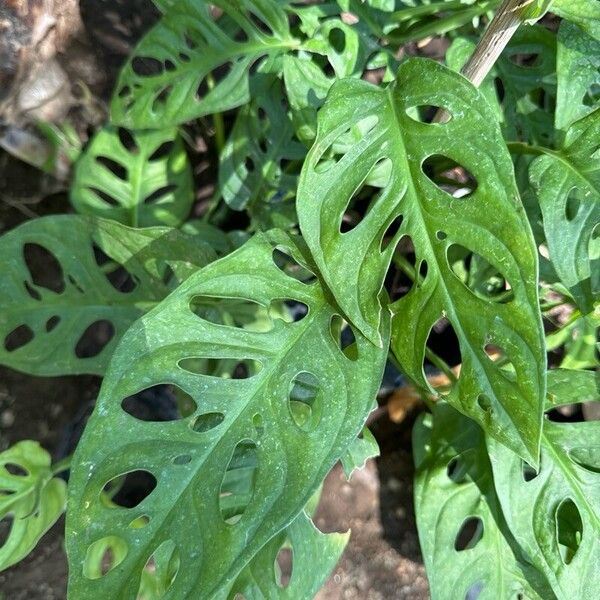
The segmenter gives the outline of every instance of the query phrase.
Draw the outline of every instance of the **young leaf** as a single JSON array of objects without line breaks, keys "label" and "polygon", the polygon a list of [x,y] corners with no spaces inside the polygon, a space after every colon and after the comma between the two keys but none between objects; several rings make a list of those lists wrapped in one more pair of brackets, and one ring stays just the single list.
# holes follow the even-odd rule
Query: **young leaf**
[{"label": "young leaf", "polygon": [[[563,423],[547,419],[544,424],[540,468],[537,472],[507,449],[490,440],[489,447],[496,489],[506,519],[511,531],[534,565],[543,572],[557,597],[562,600],[593,597],[600,584],[600,571],[596,568],[600,561],[600,446],[600,423],[596,421]],[[596,373],[556,370],[548,372],[548,390],[547,411],[574,403],[600,400],[600,390]]]},{"label": "young leaf", "polygon": [[495,492],[490,462],[487,454],[483,432],[473,421],[463,416],[445,403],[437,403],[432,415],[420,416],[413,431],[413,443],[416,467],[415,482],[415,505],[420,542],[427,571],[432,597],[441,600],[469,599],[488,600],[511,598],[550,600],[555,597],[542,575],[526,560],[507,527]]},{"label": "young leaf", "polygon": [[182,141],[175,128],[130,132],[124,129],[108,126],[98,131],[76,164],[70,195],[71,201],[78,213],[108,218],[133,227],[146,227],[156,225],[178,226],[185,220],[189,213],[193,199],[193,185],[191,168]]},{"label": "young leaf", "polygon": [[544,227],[550,259],[557,274],[571,294],[584,314],[591,312],[600,292],[600,238],[597,233],[600,219],[600,108],[571,126],[566,134],[563,148],[557,152],[548,151],[534,160],[530,168],[530,180],[542,210]]},{"label": "young leaf", "polygon": [[585,32],[580,26],[564,20],[560,26],[558,34],[557,69],[558,86],[555,119],[556,128],[565,131],[576,121],[584,117],[600,106],[600,36],[594,37]]},{"label": "young leaf", "polygon": [[58,519],[64,511],[66,499],[66,485],[63,480],[53,477],[51,466],[51,456],[36,442],[27,440],[19,442],[0,454],[0,531],[5,528],[8,530],[3,542],[0,546],[0,571],[5,569],[18,562],[28,555],[42,537]]},{"label": "young leaf", "polygon": [[141,40],[120,76],[112,103],[113,122],[137,128],[160,128],[182,123],[204,115],[220,112],[240,106],[249,100],[249,73],[252,66],[265,56],[274,56],[299,44],[290,35],[287,16],[280,3],[274,0],[245,0],[235,3],[225,0],[216,0],[211,4],[225,13],[217,19],[208,3],[191,0],[181,0],[172,6],[153,29]]},{"label": "young leaf", "polygon": [[287,165],[292,161],[302,161],[306,153],[306,148],[294,138],[294,129],[286,107],[279,80],[275,77],[263,74],[258,74],[253,77],[251,84],[254,100],[239,111],[233,129],[220,157],[219,184],[225,201],[234,209],[241,210],[258,202],[263,202],[270,196],[275,193],[282,197],[295,194],[297,175],[286,172]]},{"label": "young leaf", "polygon": [[[448,399],[458,409],[477,421],[492,435],[535,463],[541,427],[545,356],[541,324],[538,314],[536,251],[514,180],[513,167],[491,108],[476,89],[461,76],[432,61],[417,59],[402,64],[395,83],[383,90],[362,81],[346,80],[335,84],[319,116],[319,133],[302,171],[298,196],[298,210],[301,228],[321,272],[349,320],[374,342],[378,342],[378,321],[383,313],[379,294],[398,239],[410,235],[415,248],[417,271],[427,271],[427,277],[391,307],[395,315],[392,347],[404,371],[423,389],[429,389],[423,371],[425,344],[432,327],[441,317],[447,317],[459,338],[463,364],[457,394]],[[461,280],[449,262],[454,247],[476,254],[495,268],[512,292],[512,298],[500,303],[476,294]],[[435,175],[426,164],[437,157],[473,174],[472,185],[459,187],[454,197],[429,177]],[[340,231],[346,209],[368,181],[379,190],[369,197],[369,208],[362,220],[349,231]],[[515,368],[516,378],[499,368],[483,349],[489,344],[502,347]],[[415,110],[423,106],[446,110],[450,121],[442,123],[420,122]],[[359,132],[357,141],[340,151],[340,141],[352,131]]]},{"label": "young leaf", "polygon": [[[339,335],[340,312],[318,282],[306,283],[284,272],[273,256],[283,248],[303,268],[312,266],[300,241],[283,234],[257,235],[242,248],[198,272],[128,331],[112,361],[97,406],[75,455],[67,527],[71,595],[83,599],[105,594],[118,598],[135,598],[144,564],[161,541],[173,540],[181,565],[168,593],[175,597],[211,598],[222,592],[253,557],[300,512],[327,472],[357,435],[365,421],[379,385],[387,353],[355,331],[355,342],[345,346]],[[196,408],[192,415],[166,424],[141,421],[124,410],[122,400],[141,390],[166,381],[177,386],[192,397]],[[275,300],[287,299],[304,308],[293,322],[274,317],[268,330],[259,331],[224,323],[201,308],[203,304],[220,299],[270,307]],[[134,470],[145,470],[156,480],[156,488],[133,509],[110,509],[98,497],[107,481]],[[116,535],[128,551],[122,562],[99,580],[87,580],[81,566],[90,546],[109,535]],[[215,377],[207,362],[216,365],[223,360],[235,360],[234,378]],[[149,521],[143,529],[128,525],[143,513]],[[381,334],[387,343],[390,326],[384,319]],[[252,476],[239,479],[245,468]]]},{"label": "young leaf", "polygon": [[4,272],[0,285],[0,364],[36,375],[53,375],[88,373],[103,374],[116,343],[133,321],[164,298],[171,290],[164,280],[167,263],[181,281],[193,270],[213,260],[215,254],[207,245],[169,228],[132,229],[111,221],[70,215],[45,217],[27,222],[0,238],[0,253],[4,261]]}]

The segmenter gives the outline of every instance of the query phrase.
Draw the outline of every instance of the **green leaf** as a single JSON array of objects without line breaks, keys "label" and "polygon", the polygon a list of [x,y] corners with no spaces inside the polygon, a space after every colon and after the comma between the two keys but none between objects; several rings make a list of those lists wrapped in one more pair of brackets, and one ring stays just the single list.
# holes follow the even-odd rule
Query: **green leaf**
[{"label": "green leaf", "polygon": [[[210,598],[222,592],[264,545],[296,517],[335,462],[340,458],[364,424],[379,385],[387,353],[354,331],[356,341],[342,350],[339,311],[318,282],[304,283],[274,262],[274,254],[283,248],[302,268],[313,268],[302,242],[284,234],[259,234],[237,251],[199,271],[128,331],[114,356],[95,411],[78,448],[71,483],[67,530],[71,596],[83,599],[108,594],[112,599],[135,597],[143,567],[160,542],[171,539],[182,563],[168,593],[174,597]],[[177,386],[194,400],[193,414],[169,423],[150,423],[135,418],[120,405],[123,400],[136,392],[164,382]],[[272,316],[269,331],[259,331],[217,318],[204,307],[220,300],[225,307],[232,302],[269,307],[285,298],[307,307],[296,322]],[[98,497],[106,482],[136,469],[150,472],[157,481],[156,489],[134,509],[107,507]],[[90,545],[114,533],[128,549],[124,560],[99,580],[88,580],[80,568]],[[221,361],[238,363],[236,378],[213,376]],[[149,520],[145,528],[132,528],[128,525],[143,513]],[[382,322],[382,336],[387,343],[387,322]]]},{"label": "green leaf", "polygon": [[570,322],[558,330],[547,335],[547,351],[554,351],[564,345],[564,355],[560,364],[562,369],[588,369],[600,366],[600,359],[597,351],[598,329],[598,324],[594,323],[592,318],[581,317]]},{"label": "green leaf", "polygon": [[35,375],[53,375],[86,373],[103,374],[116,343],[133,321],[161,301],[171,291],[164,278],[170,273],[165,270],[168,262],[176,280],[181,280],[214,258],[214,252],[203,242],[192,239],[176,230],[163,227],[135,230],[108,220],[66,215],[42,217],[25,223],[0,238],[0,252],[4,261],[4,271],[0,287],[0,364]]},{"label": "green leaf", "polygon": [[295,139],[293,126],[286,107],[279,80],[272,76],[257,74],[251,82],[254,100],[239,111],[233,129],[220,157],[219,183],[224,200],[235,210],[241,210],[256,203],[264,202],[271,196],[276,193],[280,202],[290,196],[295,196],[298,168],[288,173],[288,165],[293,166],[293,160],[300,164],[306,153],[306,148]]},{"label": "green leaf", "polygon": [[356,438],[341,457],[341,461],[345,476],[349,480],[355,470],[363,468],[367,460],[379,456],[380,452],[377,441],[369,429],[365,427],[360,436]]},{"label": "green leaf", "polygon": [[189,213],[194,198],[192,172],[182,141],[175,128],[131,132],[108,126],[97,132],[76,165],[70,194],[71,202],[78,213],[108,218],[133,227],[160,225],[178,226],[185,220]]},{"label": "green leaf", "polygon": [[[350,533],[342,534],[338,533],[324,534],[317,529],[308,515],[303,510],[286,529],[269,541],[242,571],[229,591],[216,597],[226,599],[234,597],[236,593],[249,600],[277,599],[282,600],[312,600],[337,563],[350,537]],[[292,562],[291,578],[286,584],[282,583],[277,561],[279,553],[286,550],[291,554]]]},{"label": "green leaf", "polygon": [[[535,566],[543,572],[559,599],[592,598],[600,585],[600,572],[596,567],[600,562],[600,482],[598,474],[600,470],[600,423],[596,421],[561,423],[546,419],[544,424],[540,471],[536,472],[508,450],[491,441],[489,446],[496,488],[506,520],[513,534]],[[596,373],[556,370],[548,372],[548,390],[547,411],[574,403],[600,400],[600,390]]]},{"label": "green leaf", "polygon": [[27,440],[19,442],[0,454],[0,527],[9,529],[0,548],[0,571],[14,565],[30,553],[44,534],[49,530],[62,514],[65,508],[66,496],[66,485],[63,480],[53,477],[50,456],[37,442]]},{"label": "green leaf", "polygon": [[576,121],[584,117],[600,106],[600,36],[594,37],[586,33],[581,27],[567,21],[563,21],[560,26],[558,34],[557,65],[558,86],[555,118],[556,128],[565,131]]},{"label": "green leaf", "polygon": [[[397,242],[401,237],[410,236],[414,245],[417,272],[427,270],[425,280],[414,285],[410,292],[391,306],[394,316],[392,347],[403,369],[423,389],[429,390],[423,371],[425,344],[434,323],[446,316],[459,338],[463,364],[457,391],[448,401],[482,425],[492,435],[535,463],[541,427],[545,356],[541,324],[538,314],[536,251],[514,180],[513,167],[491,108],[477,90],[461,76],[431,61],[416,59],[402,64],[395,84],[383,90],[362,81],[347,80],[335,84],[319,116],[319,133],[303,167],[298,194],[298,207],[301,229],[323,276],[349,320],[374,342],[378,339],[378,321],[385,312],[378,297]],[[513,296],[496,302],[471,290],[449,262],[460,248],[493,266]],[[478,184],[468,197],[454,197],[423,171],[425,161],[438,155],[469,170]],[[353,229],[342,233],[341,229],[346,209],[363,193],[370,207],[362,220]],[[417,107],[442,108],[453,116],[448,123],[418,122]],[[516,371],[516,378],[497,366],[483,350],[489,344],[501,347]],[[341,144],[353,132],[357,134],[354,143]],[[367,181],[378,190],[362,188]],[[464,195],[465,189],[460,185],[456,195]],[[436,168],[438,161],[425,169]]]},{"label": "green leaf", "polygon": [[483,432],[473,421],[463,416],[445,403],[437,403],[432,415],[421,415],[413,431],[413,442],[416,467],[415,482],[415,506],[419,536],[432,596],[437,600],[452,600],[475,597],[479,600],[491,600],[512,598],[550,600],[554,597],[543,577],[526,560],[507,527],[494,488],[491,465],[487,454]]},{"label": "green leaf", "polygon": [[577,24],[591,35],[598,37],[600,34],[600,6],[597,1],[589,0],[554,0],[552,7],[552,12],[565,19],[572,21]]},{"label": "green leaf", "polygon": [[114,122],[137,128],[160,128],[182,123],[207,114],[217,113],[243,105],[250,99],[249,73],[252,66],[266,56],[275,56],[299,44],[290,35],[286,13],[280,3],[274,0],[242,0],[238,3],[227,0],[216,0],[213,5],[225,13],[217,19],[211,11],[211,4],[191,0],[182,0],[172,6],[153,29],[141,40],[121,74],[113,98],[111,110]]},{"label": "green leaf", "polygon": [[600,217],[600,145],[598,141],[600,134],[600,108],[572,125],[566,134],[563,148],[557,152],[547,151],[533,161],[530,170],[530,180],[541,208],[549,255],[557,275],[570,292],[584,314],[591,312],[600,291],[600,239],[597,234]]},{"label": "green leaf", "polygon": [[519,12],[519,15],[522,20],[528,23],[534,23],[544,16],[552,4],[553,0],[529,0],[528,2],[524,2]]}]

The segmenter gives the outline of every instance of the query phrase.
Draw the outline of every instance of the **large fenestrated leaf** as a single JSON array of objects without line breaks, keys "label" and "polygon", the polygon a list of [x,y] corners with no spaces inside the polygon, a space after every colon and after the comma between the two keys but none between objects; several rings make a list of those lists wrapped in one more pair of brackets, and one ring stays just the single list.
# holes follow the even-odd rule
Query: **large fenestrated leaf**
[{"label": "large fenestrated leaf", "polygon": [[[511,452],[492,441],[489,446],[496,488],[504,514],[511,531],[534,565],[544,573],[557,597],[562,600],[596,598],[600,583],[600,513],[600,422],[556,422],[547,419],[544,424],[541,449],[541,467],[537,473]],[[548,398],[545,407],[547,411],[574,403],[600,400],[599,382],[596,373],[556,370],[548,373]]]},{"label": "large fenestrated leaf", "polygon": [[419,536],[433,600],[450,600],[474,598],[481,600],[513,599],[532,600],[552,600],[554,596],[543,576],[526,559],[507,526],[495,491],[491,465],[487,453],[483,431],[473,422],[445,403],[439,403],[434,408],[433,414],[421,415],[412,432],[416,467],[415,484],[415,505]]},{"label": "large fenestrated leaf", "polygon": [[589,33],[596,36],[600,35],[600,6],[597,0],[554,0],[551,9],[554,13],[563,18],[578,24]]},{"label": "large fenestrated leaf", "polygon": [[[134,598],[143,568],[152,552],[168,539],[174,542],[181,564],[167,598],[211,598],[226,588],[262,547],[296,517],[328,471],[360,431],[371,408],[380,381],[387,351],[375,346],[355,330],[356,342],[341,350],[339,311],[317,281],[307,284],[288,275],[274,262],[274,250],[282,246],[302,265],[311,267],[306,250],[289,236],[260,234],[234,253],[202,269],[129,330],[113,358],[97,406],[75,456],[67,527],[71,596],[83,599],[105,594],[116,600]],[[150,386],[169,382],[193,397],[196,407],[192,416],[168,423],[151,423],[134,418],[120,406],[123,399]],[[203,307],[220,299],[269,306],[275,301],[288,299],[305,304],[309,312],[297,322],[274,319],[269,331],[225,325]],[[101,489],[113,478],[136,469],[150,472],[157,481],[156,489],[134,509],[109,508],[98,499]],[[86,579],[81,567],[89,547],[108,536],[127,551],[121,563],[100,579]],[[239,361],[244,379],[218,378],[204,367],[223,360]],[[233,475],[250,461],[253,474],[249,485],[238,485]],[[127,526],[143,513],[149,521],[142,529]],[[387,344],[388,322],[382,321],[382,336]]]},{"label": "large fenestrated leaf", "polygon": [[543,222],[550,259],[559,278],[569,291],[584,314],[591,312],[600,292],[600,238],[597,234],[600,222],[600,108],[572,125],[567,131],[563,148],[556,152],[547,151],[533,162],[530,168],[530,180],[543,214]]},{"label": "large fenestrated leaf", "polygon": [[[112,102],[112,117],[115,122],[141,128],[158,128],[181,123],[201,116],[234,108],[247,102],[250,98],[249,73],[252,66],[263,57],[278,54],[299,44],[290,35],[287,16],[281,4],[274,0],[244,0],[237,2],[218,0],[209,4],[201,1],[181,0],[170,7],[158,23],[141,41],[121,73]],[[218,11],[223,11],[223,15],[217,18]]]},{"label": "large fenestrated leaf", "polygon": [[575,24],[564,20],[560,26],[558,34],[557,61],[557,72],[558,86],[555,118],[556,128],[565,131],[576,121],[582,118],[600,106],[600,36],[594,37]]},{"label": "large fenestrated leaf", "polygon": [[71,201],[78,213],[108,218],[133,227],[145,227],[157,225],[179,226],[189,214],[194,195],[193,188],[192,171],[182,142],[176,128],[130,132],[108,126],[97,132],[75,165],[74,178],[70,193]]},{"label": "large fenestrated leaf", "polygon": [[41,538],[63,513],[66,501],[66,483],[61,479],[54,477],[51,468],[51,456],[36,442],[27,440],[19,442],[0,454],[0,531],[3,541],[0,545],[0,572],[23,559],[36,545]]},{"label": "large fenestrated leaf", "polygon": [[[414,59],[401,66],[395,83],[383,90],[362,81],[345,80],[336,84],[319,116],[319,134],[303,168],[300,183],[298,210],[302,232],[326,281],[349,320],[374,341],[378,341],[378,320],[383,313],[379,294],[397,241],[405,235],[411,236],[415,249],[417,271],[427,271],[427,277],[391,307],[395,314],[392,347],[403,369],[422,389],[429,389],[423,371],[425,344],[432,326],[442,317],[447,317],[457,334],[462,355],[462,369],[456,393],[448,399],[456,408],[475,419],[492,435],[535,463],[540,434],[545,362],[541,324],[537,308],[537,261],[532,236],[518,195],[510,159],[491,108],[477,90],[463,77],[431,61]],[[468,288],[448,262],[456,247],[478,256],[494,268],[513,293],[507,301],[496,302]],[[478,188],[466,197],[455,197],[434,183],[423,170],[426,159],[442,155],[472,172]],[[380,189],[372,198],[366,215],[352,230],[342,233],[340,229],[346,209],[366,181]],[[432,124],[418,121],[416,109],[422,106],[440,107],[451,115],[449,122]],[[498,367],[483,349],[488,344],[501,347],[516,371],[516,378]],[[403,219],[398,230],[387,231],[401,215]],[[353,133],[356,137],[352,145],[339,143]]]},{"label": "large fenestrated leaf", "polygon": [[169,274],[164,265],[170,264],[176,279],[182,280],[194,270],[210,262],[215,256],[211,248],[202,242],[172,229],[164,227],[133,229],[112,221],[71,215],[43,217],[26,223],[0,237],[0,248],[4,269],[0,285],[0,364],[36,375],[53,375],[88,373],[103,374],[118,340],[135,319],[161,301],[171,291],[164,278]]}]

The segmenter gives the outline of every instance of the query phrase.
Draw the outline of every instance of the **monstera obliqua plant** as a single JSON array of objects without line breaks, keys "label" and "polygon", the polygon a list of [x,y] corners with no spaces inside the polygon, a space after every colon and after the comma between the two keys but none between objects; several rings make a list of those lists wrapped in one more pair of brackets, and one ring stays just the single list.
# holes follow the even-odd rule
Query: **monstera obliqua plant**
[{"label": "monstera obliqua plant", "polygon": [[[96,132],[74,164],[70,198],[75,214],[42,217],[25,223],[0,237],[3,275],[0,285],[0,363],[31,375],[92,374],[104,376],[99,398],[73,456],[53,465],[49,453],[34,441],[22,441],[0,453],[0,516],[9,527],[0,550],[0,569],[24,558],[65,510],[70,600],[108,600],[313,599],[342,554],[348,534],[321,534],[312,521],[323,479],[339,460],[348,476],[379,450],[365,423],[377,400],[386,363],[393,363],[420,393],[425,403],[414,427],[415,508],[422,551],[433,600],[596,599],[600,588],[600,429],[593,403],[600,401],[598,339],[600,323],[600,3],[596,0],[357,0],[298,4],[285,0],[157,0],[162,17],[141,40],[121,72],[112,100],[110,122]],[[213,196],[198,204],[189,126],[203,131],[214,185]],[[454,333],[461,353],[453,369],[430,348],[433,329]],[[410,55],[430,37],[442,35],[448,49],[440,61]],[[292,553],[292,577],[282,579],[277,558],[282,549]],[[124,499],[123,490],[134,479],[143,493]],[[447,378],[436,388],[429,376],[434,367]]]}]

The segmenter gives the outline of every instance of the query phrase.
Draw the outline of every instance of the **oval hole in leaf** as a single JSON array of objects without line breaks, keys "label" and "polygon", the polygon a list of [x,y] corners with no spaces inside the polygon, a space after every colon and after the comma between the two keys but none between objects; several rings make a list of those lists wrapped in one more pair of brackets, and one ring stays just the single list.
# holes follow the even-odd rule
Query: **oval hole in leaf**
[{"label": "oval hole in leaf", "polygon": [[571,563],[582,541],[583,529],[583,524],[579,510],[574,502],[569,498],[561,502],[556,511],[555,517],[556,529],[556,538],[560,555],[563,561],[567,565]]},{"label": "oval hole in leaf", "polygon": [[120,127],[118,130],[118,135],[121,145],[130,153],[135,153],[139,152],[139,148],[132,133],[128,130],[124,128]]},{"label": "oval hole in leaf", "polygon": [[24,281],[24,286],[27,292],[33,300],[39,301],[42,299],[41,295],[36,289],[32,287],[28,281]]},{"label": "oval hole in leaf", "polygon": [[478,581],[471,585],[467,591],[465,596],[465,600],[478,600],[484,588],[484,581]]},{"label": "oval hole in leaf", "polygon": [[314,374],[307,372],[301,372],[294,377],[291,383],[291,388],[289,393],[288,404],[291,416],[298,427],[304,431],[313,431],[318,425],[320,421],[322,410],[321,387],[318,379]]},{"label": "oval hole in leaf", "polygon": [[143,514],[134,519],[129,523],[128,527],[134,529],[141,529],[147,526],[150,522],[150,516]]},{"label": "oval hole in leaf", "polygon": [[188,454],[182,454],[184,455],[179,455],[174,458],[172,462],[176,465],[182,466],[190,463],[192,459],[192,456]]},{"label": "oval hole in leaf", "polygon": [[174,141],[170,140],[165,142],[159,146],[149,158],[148,161],[155,161],[167,158],[172,151],[174,147]]},{"label": "oval hole in leaf", "polygon": [[6,336],[4,340],[4,347],[7,352],[13,352],[25,346],[34,339],[34,332],[27,324],[23,324],[10,331]]},{"label": "oval hole in leaf", "polygon": [[273,250],[272,258],[275,265],[288,276],[296,280],[306,284],[309,284],[316,280],[315,274],[306,267],[298,262],[295,258],[292,257],[290,250],[282,246],[276,246]]},{"label": "oval hole in leaf", "polygon": [[95,194],[98,198],[106,203],[111,206],[119,206],[119,202],[109,194],[98,188],[91,187],[86,188],[91,192]]},{"label": "oval hole in leaf", "polygon": [[426,158],[422,165],[422,171],[439,189],[453,198],[461,199],[468,198],[477,190],[478,184],[476,179],[467,168],[450,158],[443,155],[436,154]]},{"label": "oval hole in leaf", "polygon": [[4,546],[8,540],[12,529],[13,521],[14,520],[12,515],[8,515],[1,519],[0,520],[0,549]]},{"label": "oval hole in leaf", "polygon": [[198,409],[192,396],[175,384],[159,384],[144,389],[126,398],[121,402],[121,406],[124,411],[136,419],[147,422],[169,422],[189,417]]},{"label": "oval hole in leaf", "polygon": [[210,413],[206,413],[199,416],[195,419],[192,425],[193,430],[198,433],[204,433],[209,431],[217,427],[224,421],[225,417],[224,413],[216,412],[212,412]]},{"label": "oval hole in leaf", "polygon": [[284,589],[288,587],[293,573],[293,549],[286,543],[279,549],[274,563],[275,579],[276,583],[279,588]]},{"label": "oval hole in leaf", "polygon": [[365,180],[355,191],[350,199],[348,204],[344,212],[341,217],[339,225],[339,233],[346,234],[354,230],[364,219],[373,205],[377,202],[380,189],[367,184]]},{"label": "oval hole in leaf", "polygon": [[570,403],[558,407],[548,411],[545,414],[546,419],[553,422],[562,423],[578,423],[583,422],[586,420],[583,413],[583,403]]},{"label": "oval hole in leaf", "polygon": [[127,542],[118,536],[107,536],[96,541],[88,547],[83,566],[83,573],[84,577],[94,580],[104,576],[119,565],[126,557],[128,550]]},{"label": "oval hole in leaf", "polygon": [[600,474],[600,446],[594,446],[584,447],[579,447],[571,448],[568,452],[569,456],[573,462],[590,472]]},{"label": "oval hole in leaf", "polygon": [[159,60],[153,57],[138,56],[134,56],[131,62],[131,67],[135,74],[144,77],[158,76],[163,73],[165,69],[163,63]]},{"label": "oval hole in leaf", "polygon": [[144,199],[143,203],[147,205],[148,204],[157,203],[166,196],[172,193],[177,190],[177,185],[173,184],[169,184],[158,189],[153,192]]},{"label": "oval hole in leaf", "polygon": [[122,293],[132,293],[139,284],[139,280],[134,276],[123,266],[114,261],[97,245],[93,243],[92,248],[96,264],[98,265],[108,281],[114,289]]},{"label": "oval hole in leaf", "polygon": [[522,460],[522,471],[523,481],[528,482],[534,480],[539,474],[541,470],[541,464],[538,472],[530,465],[526,461]]},{"label": "oval hole in leaf", "polygon": [[188,357],[178,361],[178,366],[185,371],[198,375],[212,377],[238,379],[245,379],[256,376],[262,369],[262,364],[260,361],[251,359],[240,359],[225,357]]},{"label": "oval hole in leaf", "polygon": [[[414,286],[414,282],[406,273],[404,269],[399,266],[395,260],[392,260],[386,274],[384,286],[388,293],[391,302],[394,302],[407,295]],[[397,243],[397,252],[402,255],[403,259],[414,268],[415,257],[414,252],[414,248],[411,237],[403,234]]]},{"label": "oval hole in leaf", "polygon": [[262,415],[258,413],[254,415],[253,420],[253,425],[255,429],[257,434],[259,437],[263,435],[265,430],[264,420],[262,416]]},{"label": "oval hole in leaf", "polygon": [[330,332],[334,341],[344,356],[350,360],[354,361],[358,359],[358,350],[355,335],[352,326],[347,323],[341,316],[336,314],[331,317],[330,324]]},{"label": "oval hole in leaf", "polygon": [[515,299],[511,284],[502,273],[482,256],[458,244],[453,243],[448,246],[446,252],[448,264],[452,272],[463,285],[477,297],[483,300],[503,304],[507,303]]},{"label": "oval hole in leaf", "polygon": [[471,516],[467,518],[460,527],[456,537],[454,547],[456,551],[462,551],[474,548],[481,539],[482,539],[484,531],[483,521],[478,517]]},{"label": "oval hole in leaf", "polygon": [[96,156],[96,162],[102,166],[119,179],[123,181],[127,181],[128,177],[128,172],[127,168],[118,162],[106,156]]},{"label": "oval hole in leaf", "polygon": [[477,400],[477,404],[482,411],[486,414],[486,419],[491,419],[493,415],[494,411],[492,403],[488,396],[484,394],[479,394]]},{"label": "oval hole in leaf", "polygon": [[198,317],[213,324],[239,328],[243,328],[249,331],[262,332],[268,332],[272,330],[274,325],[268,308],[254,301],[243,298],[225,298],[201,295],[194,295],[190,301],[190,310]]},{"label": "oval hole in leaf", "polygon": [[344,31],[341,28],[335,27],[329,31],[328,40],[330,45],[337,54],[343,54],[346,46],[346,36]]},{"label": "oval hole in leaf", "polygon": [[253,11],[248,11],[247,16],[254,26],[257,29],[261,32],[268,35],[272,35],[273,33],[271,28],[263,18],[263,17],[259,15],[256,9]]},{"label": "oval hole in leaf", "polygon": [[61,320],[60,316],[54,315],[48,319],[45,325],[46,332],[50,333],[52,331],[58,326]]},{"label": "oval hole in leaf", "polygon": [[26,243],[23,247],[23,256],[33,284],[39,287],[43,287],[58,294],[65,290],[65,281],[62,268],[58,260],[54,254],[41,245],[34,243]]},{"label": "oval hole in leaf", "polygon": [[502,103],[506,95],[504,84],[501,78],[499,77],[495,77],[494,80],[494,86],[496,91],[497,97],[499,102]]},{"label": "oval hole in leaf", "polygon": [[514,64],[518,66],[528,68],[538,66],[542,63],[542,57],[540,53],[527,53],[515,51],[508,54],[509,60]]},{"label": "oval hole in leaf", "polygon": [[25,477],[29,475],[29,471],[21,465],[14,463],[9,463],[4,464],[3,466],[9,474],[19,477]]},{"label": "oval hole in leaf", "polygon": [[153,491],[157,485],[157,480],[155,476],[148,471],[139,469],[120,474],[112,478],[103,486],[102,493],[107,495],[111,500],[113,504],[123,508],[135,508],[141,504]]},{"label": "oval hole in leaf", "polygon": [[99,355],[109,343],[115,335],[115,329],[113,325],[110,321],[105,319],[96,321],[89,325],[79,339],[75,347],[75,354],[79,359],[92,358]]},{"label": "oval hole in leaf", "polygon": [[220,488],[219,497],[219,505],[221,516],[225,522],[232,525],[238,522],[247,508],[253,496],[258,472],[258,454],[256,444],[251,440],[242,440],[236,445],[231,458],[226,468]]},{"label": "oval hole in leaf", "polygon": [[453,481],[454,483],[459,484],[463,483],[467,481],[468,470],[464,461],[461,456],[457,456],[450,460],[447,466],[446,473],[449,479]]},{"label": "oval hole in leaf", "polygon": [[579,192],[577,188],[570,189],[565,206],[565,214],[567,221],[573,221],[576,217],[579,211],[581,204]]},{"label": "oval hole in leaf", "polygon": [[[158,600],[166,595],[176,579],[180,566],[180,562],[179,551],[176,546],[174,541],[169,539],[162,542],[154,551],[147,561],[143,569],[152,577],[157,579],[156,584],[153,590],[152,600]],[[136,597],[142,600],[147,597],[143,595],[144,588],[142,579],[140,583],[140,588]]]},{"label": "oval hole in leaf", "polygon": [[433,105],[417,105],[406,108],[406,113],[408,117],[417,122],[428,124],[432,124],[434,118],[441,110],[445,117],[444,121],[435,125],[449,123],[452,120],[453,116],[448,110],[442,107]]},{"label": "oval hole in leaf", "polygon": [[[451,367],[455,367],[462,362],[462,358],[459,340],[453,326],[447,318],[442,317],[432,325],[425,345]],[[424,365],[425,373],[438,372],[437,368],[429,359],[425,359]]]}]

